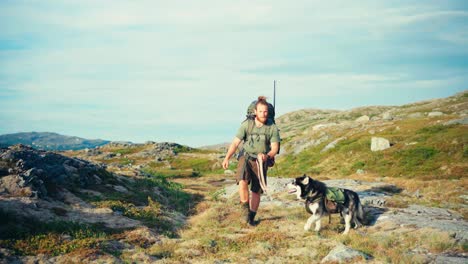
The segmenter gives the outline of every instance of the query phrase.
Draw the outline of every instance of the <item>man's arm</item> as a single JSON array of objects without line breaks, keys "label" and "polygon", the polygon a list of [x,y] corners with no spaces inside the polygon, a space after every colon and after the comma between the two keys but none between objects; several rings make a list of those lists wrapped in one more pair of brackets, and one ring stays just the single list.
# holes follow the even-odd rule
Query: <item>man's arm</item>
[{"label": "man's arm", "polygon": [[260,153],[258,158],[260,158],[264,161],[268,160],[266,159],[268,158],[273,159],[278,152],[279,148],[279,142],[272,142],[270,145],[270,151],[267,153],[266,154]]},{"label": "man's arm", "polygon": [[228,168],[229,164],[229,160],[235,152],[237,148],[241,141],[242,140],[236,137],[235,137],[230,146],[228,150],[225,158],[222,163],[223,168],[226,169]]},{"label": "man's arm", "polygon": [[269,152],[267,153],[268,157],[273,158],[274,158],[277,153],[278,153],[279,149],[279,142],[272,142],[271,144],[271,148]]}]

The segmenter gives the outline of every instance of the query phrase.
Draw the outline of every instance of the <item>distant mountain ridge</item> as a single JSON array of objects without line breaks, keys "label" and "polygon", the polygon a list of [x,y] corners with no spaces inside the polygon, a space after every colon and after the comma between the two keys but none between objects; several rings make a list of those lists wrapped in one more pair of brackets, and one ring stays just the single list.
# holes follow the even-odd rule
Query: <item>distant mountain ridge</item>
[{"label": "distant mountain ridge", "polygon": [[62,135],[57,133],[49,132],[22,132],[10,134],[0,135],[0,147],[5,147],[17,144],[21,144],[28,145],[37,149],[46,150],[76,150],[88,148],[94,148],[97,146],[101,146],[109,143],[110,141],[106,140],[96,139],[86,139],[74,136],[70,136]]}]

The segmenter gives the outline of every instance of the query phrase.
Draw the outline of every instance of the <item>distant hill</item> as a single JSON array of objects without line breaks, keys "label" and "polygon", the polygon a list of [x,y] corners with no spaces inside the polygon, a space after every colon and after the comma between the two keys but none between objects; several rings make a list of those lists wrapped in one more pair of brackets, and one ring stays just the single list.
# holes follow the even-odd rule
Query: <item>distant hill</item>
[{"label": "distant hill", "polygon": [[427,179],[437,179],[446,178],[459,179],[467,176],[468,142],[468,90],[449,97],[422,101],[399,106],[366,106],[343,111],[335,110],[305,109],[284,114],[275,120],[281,132],[281,152],[276,162],[278,166],[268,175],[300,175],[305,174],[347,176],[357,173],[373,173],[381,176],[402,177],[417,177]]},{"label": "distant hill", "polygon": [[212,150],[226,152],[229,147],[231,143],[229,142],[225,142],[223,143],[211,145],[201,146],[200,149]]},{"label": "distant hill", "polygon": [[0,135],[0,147],[6,147],[11,145],[20,144],[28,145],[37,149],[46,150],[76,150],[88,148],[95,148],[93,147],[104,145],[110,142],[110,141],[98,139],[86,139],[73,136],[67,136],[49,132],[23,132],[19,133]]}]

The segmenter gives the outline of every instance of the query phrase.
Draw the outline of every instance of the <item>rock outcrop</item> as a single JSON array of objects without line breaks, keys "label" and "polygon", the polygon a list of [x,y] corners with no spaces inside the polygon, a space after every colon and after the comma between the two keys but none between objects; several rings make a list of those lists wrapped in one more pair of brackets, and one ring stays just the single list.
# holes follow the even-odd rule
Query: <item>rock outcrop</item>
[{"label": "rock outcrop", "polygon": [[85,188],[90,185],[102,183],[102,178],[109,175],[104,166],[91,163],[87,161],[75,158],[71,158],[51,152],[37,150],[21,144],[0,150],[0,173],[4,175],[0,180],[0,194],[13,196],[38,197],[53,196],[57,194],[57,188]]}]

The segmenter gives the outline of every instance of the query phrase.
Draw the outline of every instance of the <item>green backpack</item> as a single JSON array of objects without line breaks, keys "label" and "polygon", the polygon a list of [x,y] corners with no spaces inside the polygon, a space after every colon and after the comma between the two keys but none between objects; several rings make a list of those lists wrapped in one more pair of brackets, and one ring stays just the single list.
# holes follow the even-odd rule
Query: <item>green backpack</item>
[{"label": "green backpack", "polygon": [[326,193],[326,197],[327,199],[341,204],[345,202],[345,198],[343,189],[336,187],[327,187]]}]

